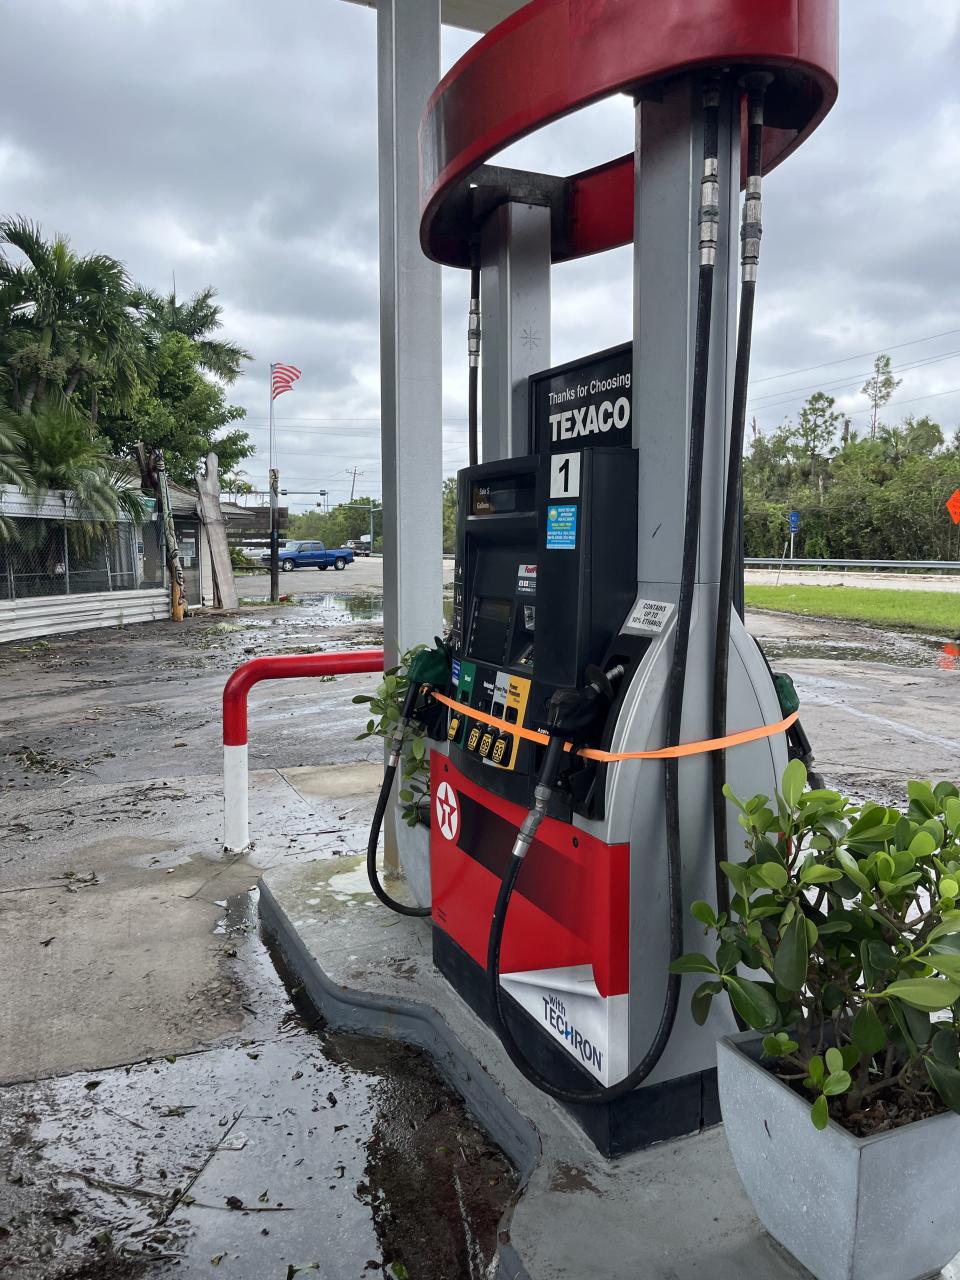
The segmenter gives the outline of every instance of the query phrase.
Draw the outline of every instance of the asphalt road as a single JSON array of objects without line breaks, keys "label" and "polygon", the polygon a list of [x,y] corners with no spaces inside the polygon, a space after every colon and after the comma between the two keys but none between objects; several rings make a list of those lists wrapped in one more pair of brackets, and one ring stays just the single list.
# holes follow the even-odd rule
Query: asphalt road
[{"label": "asphalt road", "polygon": [[883,571],[867,572],[836,570],[818,570],[790,569],[788,561],[783,570],[751,568],[746,570],[745,579],[748,584],[759,585],[784,585],[838,586],[913,591],[960,592],[960,576],[944,574],[902,574]]},{"label": "asphalt road", "polygon": [[[280,574],[280,593],[299,596],[314,595],[330,592],[346,594],[381,593],[383,588],[383,561],[380,556],[359,558],[340,571],[333,569],[322,571],[310,568],[296,569]],[[241,598],[268,600],[270,593],[270,580],[269,573],[256,573],[237,576],[238,592]],[[443,582],[452,583],[454,563],[451,557],[442,560]]]}]

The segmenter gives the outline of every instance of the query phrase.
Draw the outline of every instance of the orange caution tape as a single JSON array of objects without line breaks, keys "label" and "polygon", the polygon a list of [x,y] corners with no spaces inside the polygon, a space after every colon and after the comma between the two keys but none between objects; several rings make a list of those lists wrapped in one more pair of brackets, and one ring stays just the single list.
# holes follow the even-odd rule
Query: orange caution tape
[{"label": "orange caution tape", "polygon": [[[717,751],[773,736],[790,728],[798,718],[798,712],[794,712],[777,723],[744,730],[721,737],[647,751],[631,752],[608,752],[597,749],[581,748],[576,752],[583,758],[605,763],[614,763],[632,760],[646,760],[678,758]],[[546,745],[550,740],[548,735],[513,724],[433,691],[432,697],[437,701],[471,719],[541,745]],[[566,742],[564,750],[571,751],[572,745]]]}]

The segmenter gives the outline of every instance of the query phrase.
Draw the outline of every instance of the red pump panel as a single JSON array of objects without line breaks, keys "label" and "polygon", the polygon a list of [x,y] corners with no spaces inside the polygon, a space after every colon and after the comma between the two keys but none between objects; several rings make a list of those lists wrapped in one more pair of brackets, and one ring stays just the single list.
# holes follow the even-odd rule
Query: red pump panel
[{"label": "red pump panel", "polygon": [[[621,995],[629,990],[629,844],[608,845],[566,823],[546,819],[528,853],[510,905],[501,957],[501,972],[508,973],[590,964],[600,996]],[[434,924],[448,934],[477,964],[485,967],[491,921],[502,877],[510,861],[513,840],[527,810],[500,798],[471,782],[440,753],[433,753],[431,765],[431,883]]]},{"label": "red pump panel", "polygon": [[[512,142],[551,121],[613,93],[633,90],[700,67],[764,67],[778,77],[768,96],[769,127],[765,140],[765,170],[780,162],[819,124],[837,97],[839,0],[532,0],[470,48],[441,81],[428,103],[420,128],[422,245],[429,257],[463,266],[465,249],[433,228],[446,197],[480,164]],[[575,224],[572,245],[565,256],[575,257],[623,242],[627,204],[619,204],[618,215],[605,220],[603,188],[612,178],[606,166],[573,179],[588,213]],[[633,164],[629,157],[622,157],[614,168]]]}]

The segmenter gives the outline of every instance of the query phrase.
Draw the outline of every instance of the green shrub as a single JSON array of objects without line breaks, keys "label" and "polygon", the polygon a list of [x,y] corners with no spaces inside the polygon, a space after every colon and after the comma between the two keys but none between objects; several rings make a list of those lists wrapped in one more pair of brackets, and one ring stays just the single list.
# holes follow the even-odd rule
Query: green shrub
[{"label": "green shrub", "polygon": [[[356,704],[367,705],[372,715],[357,740],[378,736],[387,740],[392,739],[399,719],[409,685],[407,672],[413,658],[428,647],[420,644],[404,653],[398,666],[384,672],[384,676],[374,695],[359,694],[351,700]],[[420,803],[429,793],[429,758],[425,726],[415,719],[409,722],[404,743],[399,796],[404,820],[410,827],[420,823]]]},{"label": "green shrub", "polygon": [[692,913],[718,941],[715,955],[687,954],[672,966],[674,972],[705,974],[692,999],[693,1017],[702,1024],[715,997],[724,993],[743,1024],[766,1033],[762,1048],[775,1073],[810,1098],[813,1123],[823,1129],[831,1116],[859,1134],[892,1128],[948,1108],[960,1111],[960,793],[954,784],[911,781],[906,812],[871,802],[858,805],[831,790],[805,790],[807,772],[799,760],[789,763],[774,803],[762,795],[743,802],[726,789],[746,833],[747,861],[721,864],[733,890],[729,910],[718,915],[706,901],[693,903]]}]

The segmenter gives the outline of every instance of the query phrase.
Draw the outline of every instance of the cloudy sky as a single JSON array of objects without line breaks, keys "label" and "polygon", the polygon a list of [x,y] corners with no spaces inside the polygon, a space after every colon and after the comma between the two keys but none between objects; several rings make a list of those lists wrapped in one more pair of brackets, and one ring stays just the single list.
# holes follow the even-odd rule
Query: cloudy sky
[{"label": "cloudy sky", "polygon": [[[259,452],[246,469],[258,485],[266,475],[267,367],[272,359],[299,364],[304,380],[278,402],[279,458],[292,506],[303,510],[315,502],[308,490],[327,489],[334,501],[349,495],[348,468],[359,466],[358,492],[380,494],[379,432],[375,19],[371,10],[331,0],[4,0],[0,64],[0,208],[69,235],[79,252],[103,251],[123,259],[138,282],[185,295],[211,283],[220,291],[227,333],[257,355],[234,393]],[[960,425],[960,257],[956,232],[960,169],[960,3],[953,0],[843,0],[841,100],[813,139],[765,183],[765,233],[750,410],[770,430],[814,389],[825,388],[863,426],[866,403],[858,393],[877,351],[889,351],[902,379],[888,416],[929,413],[950,430]],[[557,363],[627,338],[630,324],[630,260],[625,249],[555,270],[553,355]],[[564,174],[607,159],[632,147],[632,110],[619,98],[554,126],[503,154],[505,162]],[[444,273],[445,469],[451,472],[465,461],[464,273]],[[460,56],[475,36],[448,30],[443,45],[444,68]]]}]

